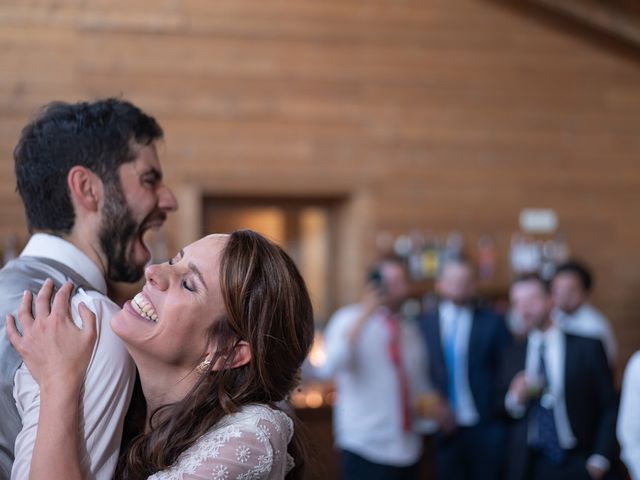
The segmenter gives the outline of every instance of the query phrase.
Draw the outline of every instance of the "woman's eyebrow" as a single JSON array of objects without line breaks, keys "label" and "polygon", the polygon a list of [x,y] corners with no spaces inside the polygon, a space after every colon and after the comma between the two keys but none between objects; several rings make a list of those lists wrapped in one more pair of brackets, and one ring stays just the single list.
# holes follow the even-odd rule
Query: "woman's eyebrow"
[{"label": "woman's eyebrow", "polygon": [[194,263],[190,262],[188,265],[189,269],[196,274],[206,289],[208,290],[208,287],[201,272],[200,271]]}]

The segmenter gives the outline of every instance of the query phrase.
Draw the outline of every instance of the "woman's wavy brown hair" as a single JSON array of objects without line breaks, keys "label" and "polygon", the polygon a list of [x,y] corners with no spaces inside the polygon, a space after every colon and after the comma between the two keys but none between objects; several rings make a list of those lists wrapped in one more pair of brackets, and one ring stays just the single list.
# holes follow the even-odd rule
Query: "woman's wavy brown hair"
[{"label": "woman's wavy brown hair", "polygon": [[[231,234],[224,249],[220,266],[220,283],[226,311],[222,317],[215,320],[209,332],[210,339],[215,339],[218,348],[210,365],[215,365],[218,361],[231,364],[236,345],[243,340],[249,344],[251,359],[248,364],[235,368],[223,368],[201,376],[189,394],[179,402],[163,406],[153,413],[148,431],[133,439],[126,453],[121,456],[117,477],[128,480],[145,478],[172,465],[179,456],[226,415],[237,412],[242,406],[253,403],[267,404],[275,408],[277,403],[285,400],[296,385],[299,369],[309,351],[314,335],[312,306],[304,281],[290,257],[279,247],[253,231],[240,230]],[[302,478],[305,460],[304,446],[297,428],[288,450],[297,465],[286,477],[293,479]]]}]

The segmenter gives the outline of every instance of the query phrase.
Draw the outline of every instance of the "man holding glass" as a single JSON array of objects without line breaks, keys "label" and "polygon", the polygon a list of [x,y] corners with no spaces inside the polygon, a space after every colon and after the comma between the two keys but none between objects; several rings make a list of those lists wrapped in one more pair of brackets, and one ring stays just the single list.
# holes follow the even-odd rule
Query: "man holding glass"
[{"label": "man holding glass", "polygon": [[615,434],[616,410],[616,396],[612,377],[602,343],[598,340],[564,333],[551,320],[552,300],[546,283],[536,274],[520,277],[512,284],[510,295],[514,313],[520,316],[529,331],[526,341],[513,345],[505,354],[502,376],[505,386],[504,407],[513,421],[510,433],[507,479],[610,479],[619,478],[614,463],[616,447]]}]

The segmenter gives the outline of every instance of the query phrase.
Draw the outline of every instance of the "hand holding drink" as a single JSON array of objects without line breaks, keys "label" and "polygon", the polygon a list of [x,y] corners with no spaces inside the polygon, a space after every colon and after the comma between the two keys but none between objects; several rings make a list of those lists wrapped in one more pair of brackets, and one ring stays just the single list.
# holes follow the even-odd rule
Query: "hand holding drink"
[{"label": "hand holding drink", "polygon": [[429,418],[435,420],[443,433],[448,434],[452,433],[456,429],[455,419],[447,401],[438,393],[434,391],[426,393],[418,397],[415,407],[418,415],[425,418]]},{"label": "hand holding drink", "polygon": [[525,374],[525,381],[527,392],[527,399],[529,400],[541,397],[543,393],[546,386],[545,378],[540,375],[532,374]]},{"label": "hand holding drink", "polygon": [[524,371],[520,371],[514,378],[511,383],[509,390],[512,394],[516,396],[518,403],[523,404],[523,405],[534,399],[541,397],[543,395],[546,385],[544,377],[538,375],[525,373]]}]

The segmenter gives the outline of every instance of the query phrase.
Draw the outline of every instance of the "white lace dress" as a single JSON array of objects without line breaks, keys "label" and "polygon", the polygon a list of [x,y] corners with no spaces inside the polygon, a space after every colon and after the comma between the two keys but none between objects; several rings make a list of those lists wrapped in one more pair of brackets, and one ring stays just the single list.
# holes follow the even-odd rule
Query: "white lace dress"
[{"label": "white lace dress", "polygon": [[201,438],[191,447],[180,455],[177,461],[168,469],[154,474],[147,479],[149,480],[280,480],[294,467],[293,459],[286,451],[293,434],[293,422],[286,414],[263,405],[256,404],[243,407],[239,412],[226,417]]}]

